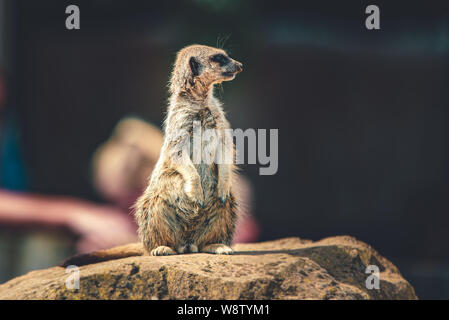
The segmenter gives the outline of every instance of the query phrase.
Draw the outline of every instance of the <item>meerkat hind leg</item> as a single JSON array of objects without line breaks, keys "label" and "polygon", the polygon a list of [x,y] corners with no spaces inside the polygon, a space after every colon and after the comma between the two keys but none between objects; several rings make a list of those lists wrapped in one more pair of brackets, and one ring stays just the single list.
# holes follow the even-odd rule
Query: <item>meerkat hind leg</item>
[{"label": "meerkat hind leg", "polygon": [[233,253],[233,250],[228,246],[224,244],[211,244],[204,246],[201,250],[201,252],[217,254],[224,254],[228,255]]},{"label": "meerkat hind leg", "polygon": [[182,254],[183,253],[198,253],[198,247],[196,245],[192,244],[187,244],[183,246],[181,246],[177,249],[178,253]]},{"label": "meerkat hind leg", "polygon": [[160,246],[152,250],[150,254],[153,256],[173,255],[177,254],[176,253],[172,248],[166,246]]}]

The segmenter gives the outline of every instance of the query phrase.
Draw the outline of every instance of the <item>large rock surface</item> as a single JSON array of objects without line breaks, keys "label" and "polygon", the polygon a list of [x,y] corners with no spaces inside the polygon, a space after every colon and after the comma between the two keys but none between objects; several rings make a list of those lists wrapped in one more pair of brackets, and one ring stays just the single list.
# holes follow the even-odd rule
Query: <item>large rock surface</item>
[{"label": "large rock surface", "polygon": [[[63,267],[57,267],[35,271],[14,279],[0,286],[0,299],[417,299],[414,289],[401,275],[395,266],[369,246],[348,236],[328,238],[315,242],[294,238],[251,244],[234,245],[235,254],[231,256],[223,256],[207,254],[193,254],[161,257],[141,256],[103,262],[80,267],[80,288],[76,290],[68,290],[65,285],[68,275]],[[367,265],[377,265],[380,270],[380,289],[366,289],[366,280],[369,275],[365,272]]]}]

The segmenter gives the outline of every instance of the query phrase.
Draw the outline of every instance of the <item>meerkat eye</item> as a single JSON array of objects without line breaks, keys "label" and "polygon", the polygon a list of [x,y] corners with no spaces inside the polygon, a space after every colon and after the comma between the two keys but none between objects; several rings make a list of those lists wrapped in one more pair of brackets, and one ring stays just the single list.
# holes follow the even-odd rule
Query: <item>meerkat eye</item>
[{"label": "meerkat eye", "polygon": [[216,54],[211,57],[211,61],[219,63],[220,66],[223,66],[229,62],[229,58],[222,54]]}]

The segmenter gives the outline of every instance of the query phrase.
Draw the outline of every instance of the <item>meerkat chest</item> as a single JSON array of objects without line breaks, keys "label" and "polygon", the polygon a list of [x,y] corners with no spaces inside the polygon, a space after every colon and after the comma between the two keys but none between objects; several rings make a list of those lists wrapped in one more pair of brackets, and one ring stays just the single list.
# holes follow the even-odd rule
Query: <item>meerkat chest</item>
[{"label": "meerkat chest", "polygon": [[206,107],[197,111],[194,117],[192,140],[192,160],[201,179],[202,187],[205,193],[205,198],[208,199],[214,197],[217,181],[217,167],[215,162],[216,150],[220,146],[221,136],[222,113],[212,108]]},{"label": "meerkat chest", "polygon": [[217,128],[219,123],[220,123],[220,114],[214,110],[208,107],[206,107],[201,109],[196,113],[194,117],[201,127],[205,129],[210,129]]},{"label": "meerkat chest", "polygon": [[204,164],[210,166],[214,164],[214,158],[217,148],[222,147],[221,143],[223,140],[223,124],[225,120],[221,119],[225,116],[217,110],[206,107],[198,111],[195,115],[193,123],[192,134],[193,151],[200,152],[201,156],[193,158],[202,160],[200,161],[194,161],[195,164]]}]

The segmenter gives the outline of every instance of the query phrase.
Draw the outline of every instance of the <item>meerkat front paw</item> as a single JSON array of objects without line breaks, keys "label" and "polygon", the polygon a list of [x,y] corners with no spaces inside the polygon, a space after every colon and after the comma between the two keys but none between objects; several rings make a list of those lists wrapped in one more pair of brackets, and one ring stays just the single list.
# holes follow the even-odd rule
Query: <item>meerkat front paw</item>
[{"label": "meerkat front paw", "polygon": [[223,244],[209,244],[211,245],[207,245],[201,249],[201,252],[208,253],[219,254],[223,254],[228,255],[233,254],[233,250],[228,246]]},{"label": "meerkat front paw", "polygon": [[218,196],[220,200],[221,204],[225,204],[228,199],[230,195],[230,186],[224,186],[223,184],[219,184],[217,190],[218,188]]},{"label": "meerkat front paw", "polygon": [[152,250],[150,254],[153,256],[158,256],[171,255],[175,255],[176,253],[172,248],[165,246],[160,246]]},{"label": "meerkat front paw", "polygon": [[202,187],[200,182],[193,182],[189,181],[185,183],[184,191],[190,199],[194,201],[200,206],[204,209],[204,195]]}]

